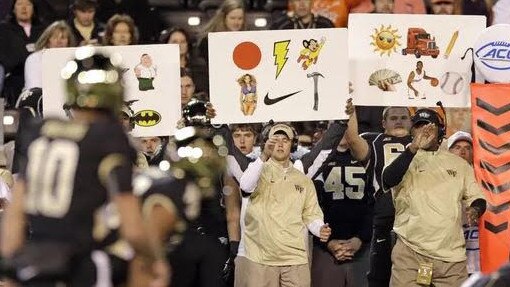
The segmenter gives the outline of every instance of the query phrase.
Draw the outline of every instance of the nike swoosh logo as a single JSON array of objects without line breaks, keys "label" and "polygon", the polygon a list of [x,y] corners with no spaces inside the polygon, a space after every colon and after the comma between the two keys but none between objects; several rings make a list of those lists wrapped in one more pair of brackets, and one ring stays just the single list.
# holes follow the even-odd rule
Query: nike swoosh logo
[{"label": "nike swoosh logo", "polygon": [[287,98],[296,94],[302,91],[298,91],[286,95],[274,98],[269,98],[269,93],[266,94],[264,98],[264,104],[267,105],[272,105]]},{"label": "nike swoosh logo", "polygon": [[376,242],[379,243],[384,241],[387,239],[376,239]]}]

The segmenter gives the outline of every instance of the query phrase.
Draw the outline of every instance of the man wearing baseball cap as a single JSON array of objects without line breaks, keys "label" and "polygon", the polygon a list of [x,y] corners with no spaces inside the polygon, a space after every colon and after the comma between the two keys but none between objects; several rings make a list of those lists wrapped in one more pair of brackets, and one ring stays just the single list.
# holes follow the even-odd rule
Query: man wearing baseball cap
[{"label": "man wearing baseball cap", "polygon": [[392,272],[390,286],[397,287],[424,285],[445,286],[460,286],[467,278],[465,241],[462,230],[461,204],[467,205],[466,214],[469,225],[475,225],[487,206],[484,196],[475,179],[472,167],[464,160],[449,152],[438,148],[445,134],[445,126],[439,115],[433,109],[419,109],[412,119],[412,131],[413,141],[402,154],[383,170],[383,187],[385,191],[391,190],[393,196],[396,216],[393,230],[397,235],[397,242],[392,252]]},{"label": "man wearing baseball cap", "polygon": [[[469,275],[480,271],[480,261],[479,236],[479,231],[478,226],[469,226],[467,223],[467,219],[463,216],[463,226],[466,243],[467,269]],[[473,162],[472,138],[470,133],[462,131],[457,131],[448,138],[447,145],[448,151],[464,159],[472,166]]]},{"label": "man wearing baseball cap", "polygon": [[471,134],[463,131],[458,131],[452,135],[448,138],[447,145],[448,150],[454,154],[466,160],[471,166],[473,161],[472,138]]},{"label": "man wearing baseball cap", "polygon": [[290,286],[310,286],[310,269],[308,265],[308,259],[305,230],[307,229],[325,243],[331,234],[331,230],[323,220],[323,214],[318,203],[315,188],[311,180],[304,174],[294,167],[290,159],[291,151],[297,147],[297,133],[289,124],[277,123],[270,128],[267,137],[261,156],[249,167],[250,171],[243,174],[240,184],[241,189],[251,194],[247,205],[241,242],[244,247],[245,257],[236,257],[236,279],[235,286],[279,286],[286,282]]}]

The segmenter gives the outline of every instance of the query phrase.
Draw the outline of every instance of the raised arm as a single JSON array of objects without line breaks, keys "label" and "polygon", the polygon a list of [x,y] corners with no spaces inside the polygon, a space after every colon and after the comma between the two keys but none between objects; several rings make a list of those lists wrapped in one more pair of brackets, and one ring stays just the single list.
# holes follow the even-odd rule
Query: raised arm
[{"label": "raised arm", "polygon": [[346,112],[349,116],[348,126],[345,132],[346,139],[349,144],[351,153],[354,158],[359,161],[366,161],[369,155],[370,149],[367,141],[359,135],[357,119],[355,109],[350,98],[346,107]]},{"label": "raised arm", "polygon": [[264,146],[263,151],[260,156],[252,163],[248,167],[244,172],[239,183],[241,190],[247,193],[252,193],[254,192],[261,174],[264,162],[268,160],[271,155],[275,145],[275,141],[273,138],[269,138],[266,142]]},{"label": "raised arm", "polygon": [[311,168],[314,167],[321,166],[325,158],[320,156],[321,152],[334,149],[337,147],[345,132],[347,128],[346,124],[339,121],[334,121],[329,127],[325,133],[323,137],[317,144],[313,146],[309,153],[304,155],[301,160],[303,165],[304,173],[311,177],[316,172],[309,172],[317,169]]}]

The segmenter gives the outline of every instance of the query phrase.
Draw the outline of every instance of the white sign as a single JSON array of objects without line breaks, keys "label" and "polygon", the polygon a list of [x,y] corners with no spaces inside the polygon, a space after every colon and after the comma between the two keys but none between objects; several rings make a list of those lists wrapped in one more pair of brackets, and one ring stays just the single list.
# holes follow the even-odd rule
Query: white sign
[{"label": "white sign", "polygon": [[217,116],[213,119],[213,123],[242,123],[274,121],[299,121],[341,119],[345,118],[345,102],[348,95],[348,74],[347,33],[346,29],[313,29],[309,30],[293,30],[209,33],[209,67],[210,99],[217,112]]},{"label": "white sign", "polygon": [[510,24],[498,24],[487,28],[480,36],[476,42],[474,49],[475,53],[475,64],[482,74],[489,82],[498,83],[510,83]]},{"label": "white sign", "polygon": [[400,106],[435,106],[437,101],[441,101],[445,107],[470,107],[470,90],[469,85],[471,81],[472,53],[466,53],[469,48],[474,46],[475,40],[485,27],[486,18],[482,16],[422,15],[362,14],[350,14],[349,19],[349,37],[350,71],[356,105]]},{"label": "white sign", "polygon": [[[145,45],[96,47],[98,51],[107,55],[120,55],[122,59],[123,75],[123,83],[125,91],[125,101],[134,101],[131,106],[135,113],[135,127],[131,134],[135,136],[159,136],[172,135],[177,123],[181,116],[180,111],[180,76],[179,53],[178,45],[171,45]],[[62,49],[48,49],[43,51],[43,107],[45,116],[65,117],[63,106],[65,102],[65,83],[59,74],[66,63],[74,58],[76,48],[64,48]]]}]

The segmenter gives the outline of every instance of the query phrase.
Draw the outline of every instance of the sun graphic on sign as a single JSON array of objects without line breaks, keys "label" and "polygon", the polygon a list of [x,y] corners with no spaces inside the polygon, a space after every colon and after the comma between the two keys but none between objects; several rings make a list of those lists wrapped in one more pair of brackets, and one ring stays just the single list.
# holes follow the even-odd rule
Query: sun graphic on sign
[{"label": "sun graphic on sign", "polygon": [[398,29],[392,29],[391,24],[387,27],[381,25],[380,29],[374,28],[374,34],[370,37],[374,40],[370,44],[375,47],[374,52],[380,52],[380,56],[382,56],[386,53],[389,57],[392,52],[397,52],[397,47],[401,46],[399,39],[403,38],[398,34]]}]

